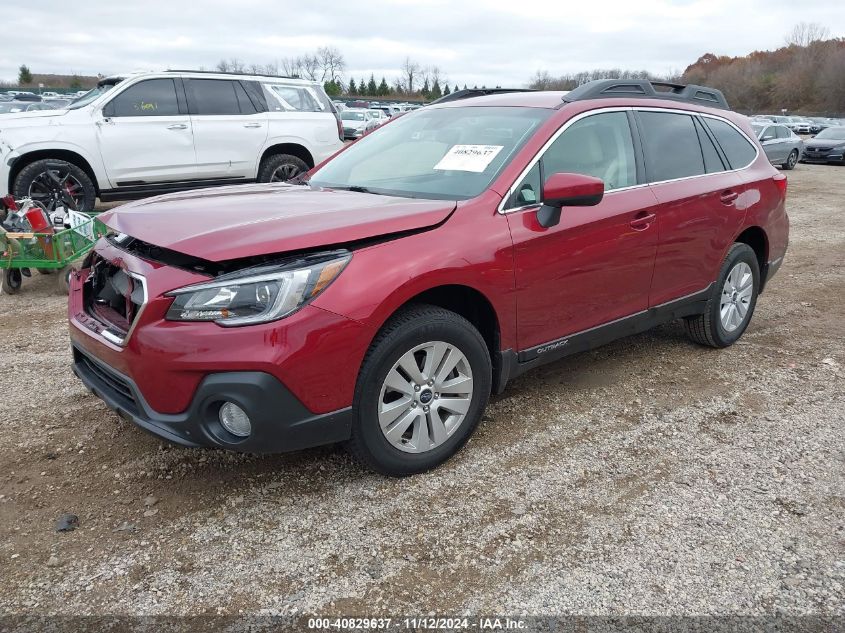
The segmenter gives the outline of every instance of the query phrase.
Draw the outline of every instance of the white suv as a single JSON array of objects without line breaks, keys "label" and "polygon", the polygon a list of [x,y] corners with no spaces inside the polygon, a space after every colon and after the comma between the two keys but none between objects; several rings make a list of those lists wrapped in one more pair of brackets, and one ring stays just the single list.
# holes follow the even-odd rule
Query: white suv
[{"label": "white suv", "polygon": [[103,201],[124,199],[214,185],[288,180],[325,160],[342,147],[343,131],[334,108],[320,85],[311,81],[265,76],[185,71],[171,71],[110,77],[101,80],[96,88],[64,109],[0,116],[0,196],[32,197],[52,208],[58,200],[74,203],[80,210],[92,210],[97,196]]}]

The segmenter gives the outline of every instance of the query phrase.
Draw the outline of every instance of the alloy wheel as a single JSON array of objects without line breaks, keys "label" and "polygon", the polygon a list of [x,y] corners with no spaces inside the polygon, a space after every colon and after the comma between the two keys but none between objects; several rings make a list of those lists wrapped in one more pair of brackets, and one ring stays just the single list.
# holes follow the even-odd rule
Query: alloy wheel
[{"label": "alloy wheel", "polygon": [[794,168],[798,160],[798,152],[794,150],[790,153],[790,154],[788,158],[788,164],[790,168]]},{"label": "alloy wheel", "polygon": [[278,166],[272,173],[270,178],[270,182],[286,182],[290,180],[301,173],[300,169],[294,164],[287,163]]},{"label": "alloy wheel", "polygon": [[473,393],[473,379],[470,364],[465,355],[454,345],[441,341],[433,341],[416,346],[401,356],[388,373],[382,385],[378,402],[378,415],[380,427],[384,436],[392,446],[404,452],[417,453],[427,452],[443,444],[463,424],[472,401]]},{"label": "alloy wheel", "polygon": [[49,211],[53,211],[60,202],[67,208],[78,209],[83,205],[85,197],[83,185],[69,170],[58,167],[45,170],[37,175],[29,185],[28,196],[35,201],[40,203]]},{"label": "alloy wheel", "polygon": [[720,303],[720,322],[726,332],[733,332],[743,324],[747,316],[753,295],[754,280],[751,268],[746,262],[739,262],[731,269],[726,278],[722,289]]}]

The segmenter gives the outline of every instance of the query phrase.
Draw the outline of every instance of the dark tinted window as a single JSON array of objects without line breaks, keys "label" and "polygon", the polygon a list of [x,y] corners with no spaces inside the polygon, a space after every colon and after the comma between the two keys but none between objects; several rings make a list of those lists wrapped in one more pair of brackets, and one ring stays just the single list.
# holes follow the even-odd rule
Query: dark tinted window
[{"label": "dark tinted window", "polygon": [[574,123],[559,136],[542,157],[544,179],[555,173],[577,173],[596,177],[603,180],[608,191],[637,184],[633,142],[627,116],[625,112],[611,112],[589,116]]},{"label": "dark tinted window", "polygon": [[241,114],[252,114],[256,112],[256,109],[240,82],[233,82]]},{"label": "dark tinted window", "polygon": [[179,114],[175,85],[173,79],[150,79],[134,84],[121,93],[107,105],[109,116],[121,117],[134,116],[170,116]]},{"label": "dark tinted window", "polygon": [[542,188],[540,172],[540,165],[539,161],[526,175],[515,189],[505,208],[515,208],[537,204],[539,204],[542,193]]},{"label": "dark tinted window", "polygon": [[756,156],[756,149],[737,129],[722,120],[705,117],[704,120],[713,133],[726,156],[732,168],[737,169],[748,166]]},{"label": "dark tinted window", "polygon": [[650,182],[656,182],[704,174],[705,170],[704,161],[693,120],[689,115],[659,112],[639,112],[643,130],[643,146],[645,154],[647,174]]},{"label": "dark tinted window", "polygon": [[705,166],[706,173],[714,173],[724,171],[725,167],[713,142],[700,122],[696,120],[695,124],[696,130],[698,134]]},{"label": "dark tinted window", "polygon": [[236,82],[227,80],[217,80],[191,79],[190,86],[194,96],[196,115],[234,115],[241,114],[237,95],[235,91]]}]

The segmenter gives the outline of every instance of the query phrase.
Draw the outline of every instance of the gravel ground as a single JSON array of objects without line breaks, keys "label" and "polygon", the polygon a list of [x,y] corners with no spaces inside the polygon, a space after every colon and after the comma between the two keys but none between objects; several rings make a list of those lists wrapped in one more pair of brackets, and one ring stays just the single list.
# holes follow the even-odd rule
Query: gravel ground
[{"label": "gravel ground", "polygon": [[[845,345],[845,168],[800,165],[788,176],[792,235],[787,261],[759,302],[751,327],[736,346],[719,352],[689,343],[677,323],[544,367],[518,379],[491,406],[475,437],[457,457],[433,473],[398,481],[363,472],[342,450],[331,447],[282,456],[256,456],[169,447],[113,415],[71,374],[63,298],[54,292],[55,278],[35,275],[17,297],[0,296],[2,376],[0,470],[0,614],[451,614],[455,613],[845,615],[845,449]],[[55,522],[64,512],[79,515],[76,531],[56,533]]]}]

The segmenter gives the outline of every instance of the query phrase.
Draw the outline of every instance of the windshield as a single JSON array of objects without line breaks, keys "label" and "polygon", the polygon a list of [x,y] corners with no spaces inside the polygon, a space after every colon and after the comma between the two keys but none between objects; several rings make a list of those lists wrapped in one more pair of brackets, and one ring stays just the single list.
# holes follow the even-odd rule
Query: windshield
[{"label": "windshield", "polygon": [[83,107],[89,104],[113,88],[115,84],[110,83],[108,84],[99,85],[82,96],[76,99],[67,105],[67,109],[71,110]]},{"label": "windshield", "polygon": [[342,120],[347,120],[364,121],[364,113],[360,112],[354,112],[346,110],[340,113]]},{"label": "windshield", "polygon": [[833,128],[828,128],[818,133],[814,138],[817,139],[845,140],[845,127],[831,127]]},{"label": "windshield", "polygon": [[333,188],[362,187],[373,193],[434,199],[468,199],[481,194],[530,136],[551,114],[551,110],[514,107],[455,107],[426,109],[395,119],[359,141],[329,162],[312,176],[309,184]]}]

